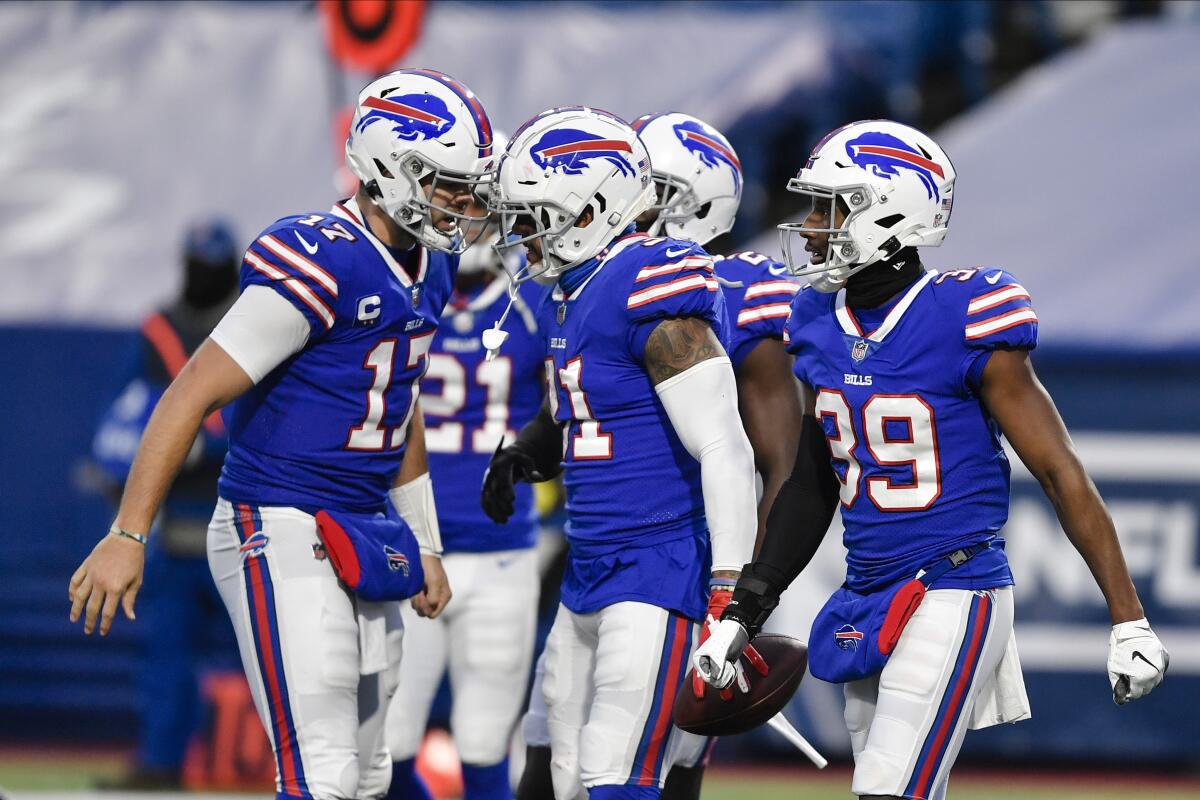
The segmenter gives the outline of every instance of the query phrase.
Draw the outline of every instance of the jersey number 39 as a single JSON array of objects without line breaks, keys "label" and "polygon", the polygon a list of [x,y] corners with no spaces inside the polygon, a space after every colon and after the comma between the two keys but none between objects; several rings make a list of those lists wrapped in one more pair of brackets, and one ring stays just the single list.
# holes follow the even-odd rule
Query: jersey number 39
[{"label": "jersey number 39", "polygon": [[[907,467],[911,472],[911,480],[898,481],[888,476],[874,475],[865,480],[866,495],[879,510],[887,512],[922,511],[930,508],[941,494],[941,473],[933,408],[917,394],[875,394],[862,405],[858,429],[863,433],[862,445],[878,467]],[[845,396],[838,390],[821,389],[817,395],[815,411],[824,424],[833,461],[845,466],[841,477],[840,500],[848,508],[858,499],[863,475],[862,462],[855,452],[860,443],[853,412]]]}]

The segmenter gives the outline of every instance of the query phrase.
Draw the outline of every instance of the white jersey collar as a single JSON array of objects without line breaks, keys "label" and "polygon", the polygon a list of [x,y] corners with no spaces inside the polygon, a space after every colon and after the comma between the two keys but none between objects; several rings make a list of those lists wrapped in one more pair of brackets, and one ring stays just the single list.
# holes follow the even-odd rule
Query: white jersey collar
[{"label": "white jersey collar", "polygon": [[[388,247],[381,242],[370,230],[355,197],[351,196],[348,200],[336,203],[331,210],[331,214],[348,221],[354,225],[376,250],[390,270],[404,287],[411,287],[414,282],[405,269],[394,257]],[[428,267],[429,254],[426,248],[418,244],[420,252],[416,283],[420,283],[425,279]]]},{"label": "white jersey collar", "polygon": [[894,329],[917,296],[923,289],[937,274],[937,270],[930,270],[907,290],[904,295],[885,317],[881,325],[869,335],[865,334],[850,310],[846,305],[846,288],[841,289],[837,294],[835,304],[835,316],[843,332],[848,335],[864,338],[879,344]]}]

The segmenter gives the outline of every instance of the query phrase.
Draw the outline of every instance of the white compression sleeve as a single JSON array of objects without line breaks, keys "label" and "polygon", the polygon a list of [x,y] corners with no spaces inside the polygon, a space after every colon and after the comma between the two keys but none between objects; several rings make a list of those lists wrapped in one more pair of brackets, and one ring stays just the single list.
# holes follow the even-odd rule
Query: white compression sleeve
[{"label": "white compression sleeve", "polygon": [[210,338],[236,362],[256,384],[282,362],[303,348],[309,338],[311,327],[304,314],[277,292],[269,287],[255,284],[248,286],[210,334]]},{"label": "white compression sleeve", "polygon": [[443,550],[431,479],[429,473],[423,473],[416,478],[402,485],[393,487],[389,492],[389,497],[394,507],[413,532],[416,538],[421,552],[430,555],[441,556]]},{"label": "white compression sleeve", "polygon": [[700,462],[704,502],[712,549],[712,570],[739,570],[751,560],[757,527],[757,514],[753,452],[738,414],[736,384],[730,360],[726,356],[703,361],[657,385],[656,391],[679,438],[690,454]]}]

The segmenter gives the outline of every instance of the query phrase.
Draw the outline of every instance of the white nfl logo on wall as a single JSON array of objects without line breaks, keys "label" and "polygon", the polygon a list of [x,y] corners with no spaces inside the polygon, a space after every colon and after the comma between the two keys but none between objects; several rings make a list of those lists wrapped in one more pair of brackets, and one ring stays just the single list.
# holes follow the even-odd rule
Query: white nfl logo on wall
[{"label": "white nfl logo on wall", "polygon": [[851,356],[855,363],[860,363],[865,359],[868,354],[868,344],[866,340],[859,338],[854,344],[851,351]]}]

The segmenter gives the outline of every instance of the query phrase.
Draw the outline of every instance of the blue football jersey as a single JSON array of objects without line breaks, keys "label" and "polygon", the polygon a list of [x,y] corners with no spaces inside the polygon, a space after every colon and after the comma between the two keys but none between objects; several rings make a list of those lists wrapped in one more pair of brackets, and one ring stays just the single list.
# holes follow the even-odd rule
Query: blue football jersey
[{"label": "blue football jersey", "polygon": [[705,610],[709,549],[699,465],[678,439],[643,364],[645,340],[664,318],[697,317],[706,320],[725,341],[725,311],[710,257],[695,243],[633,234],[618,239],[601,257],[599,268],[568,296],[558,285],[539,307],[539,327],[547,341],[547,376],[550,406],[555,418],[564,424],[564,484],[567,498],[569,557],[561,601],[576,613],[587,613],[625,599],[646,602],[699,619]]},{"label": "blue football jersey", "polygon": [[802,285],[788,274],[786,266],[760,253],[748,251],[724,256],[714,256],[715,273],[723,280],[722,290],[729,320],[729,354],[734,367],[738,368],[758,343],[765,339],[782,339],[791,301]]},{"label": "blue football jersey", "polygon": [[353,200],[335,206],[330,213],[285,217],[269,227],[249,246],[241,272],[241,288],[255,284],[270,286],[304,314],[312,329],[305,347],[271,372],[234,403],[229,426],[230,446],[219,483],[220,496],[234,502],[375,513],[385,510],[387,492],[403,458],[407,428],[417,397],[417,381],[426,368],[426,356],[453,283],[457,257],[416,247],[402,256],[417,277],[412,280],[394,254],[368,231]]},{"label": "blue football jersey", "polygon": [[506,525],[497,525],[483,513],[479,500],[482,477],[502,436],[509,443],[541,407],[544,346],[533,314],[546,290],[530,282],[522,285],[504,327],[510,335],[496,358],[487,362],[480,336],[499,319],[508,302],[508,280],[496,279],[470,296],[455,292],[444,312],[429,355],[429,366],[421,385],[429,463],[445,552],[485,552],[532,547],[536,541],[536,516],[530,484],[520,482],[516,487],[515,512]]},{"label": "blue football jersey", "polygon": [[816,410],[828,438],[833,466],[839,479],[850,589],[866,592],[909,576],[959,548],[992,538],[993,546],[936,582],[935,587],[988,588],[1012,583],[999,532],[1008,517],[1009,466],[996,425],[979,398],[980,375],[990,353],[997,348],[1035,348],[1038,323],[1027,292],[1008,273],[997,269],[972,269],[927,273],[886,308],[855,313],[845,305],[845,290],[825,295],[806,287],[795,297],[787,324],[788,350],[796,355],[795,374],[816,391]]}]

